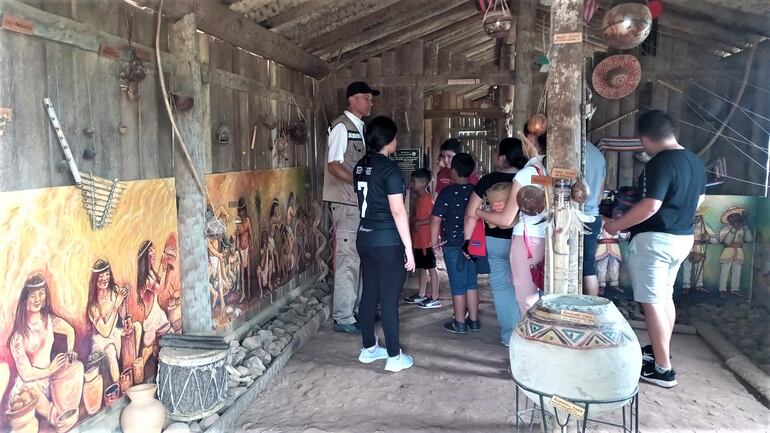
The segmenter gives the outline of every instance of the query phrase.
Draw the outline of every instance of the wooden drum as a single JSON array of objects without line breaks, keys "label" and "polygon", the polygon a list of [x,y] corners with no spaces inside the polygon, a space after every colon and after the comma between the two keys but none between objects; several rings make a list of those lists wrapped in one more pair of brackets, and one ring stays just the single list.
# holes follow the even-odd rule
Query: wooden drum
[{"label": "wooden drum", "polygon": [[204,418],[217,412],[223,405],[227,394],[226,383],[227,379],[226,364],[227,350],[206,350],[183,348],[162,347],[160,351],[157,382],[158,386],[158,399],[163,403],[170,418],[179,421],[190,421]]}]

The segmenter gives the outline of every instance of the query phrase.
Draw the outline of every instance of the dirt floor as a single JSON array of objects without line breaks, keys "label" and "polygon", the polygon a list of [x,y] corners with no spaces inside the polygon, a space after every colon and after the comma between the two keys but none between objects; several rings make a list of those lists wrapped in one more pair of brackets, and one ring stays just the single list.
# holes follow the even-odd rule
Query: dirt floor
[{"label": "dirt floor", "polygon": [[[514,432],[514,402],[515,390],[508,368],[508,351],[500,343],[488,287],[482,286],[482,331],[476,334],[454,335],[442,330],[442,324],[451,314],[450,299],[441,299],[445,306],[436,310],[422,310],[408,304],[401,307],[401,342],[406,352],[415,357],[415,367],[395,374],[384,371],[384,360],[366,365],[357,361],[361,337],[332,332],[330,322],[323,325],[316,336],[291,359],[271,386],[253,403],[253,409],[243,415],[234,430],[271,433],[296,432],[311,433],[334,432]],[[678,373],[679,386],[670,390],[641,384],[640,431],[647,433],[658,432],[740,432],[753,433],[770,432],[770,410],[754,397],[721,362],[699,337],[675,334],[673,344],[674,365]],[[588,432],[618,432],[621,428],[603,427],[589,424]],[[642,332],[638,336],[643,345],[647,343],[646,333]],[[416,287],[416,279],[410,277],[406,287]]]}]

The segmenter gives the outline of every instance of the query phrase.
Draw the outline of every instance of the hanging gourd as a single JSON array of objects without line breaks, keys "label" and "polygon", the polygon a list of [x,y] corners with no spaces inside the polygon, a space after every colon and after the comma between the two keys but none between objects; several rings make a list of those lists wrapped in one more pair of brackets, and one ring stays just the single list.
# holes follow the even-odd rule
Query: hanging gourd
[{"label": "hanging gourd", "polygon": [[511,16],[506,0],[495,0],[488,3],[482,22],[482,25],[485,31],[490,37],[498,39],[503,38],[508,35],[512,25]]},{"label": "hanging gourd", "polygon": [[652,26],[652,17],[651,12],[647,5],[632,3],[626,3],[614,7],[608,11],[603,20],[602,27],[603,36],[609,45],[615,48],[622,49],[629,49],[635,47],[640,44],[649,36]]}]

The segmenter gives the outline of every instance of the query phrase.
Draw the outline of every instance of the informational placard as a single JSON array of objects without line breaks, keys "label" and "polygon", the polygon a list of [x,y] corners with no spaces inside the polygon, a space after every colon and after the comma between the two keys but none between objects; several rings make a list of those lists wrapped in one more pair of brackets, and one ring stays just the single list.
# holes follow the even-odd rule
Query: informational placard
[{"label": "informational placard", "polygon": [[562,310],[560,316],[561,320],[580,324],[587,325],[594,325],[595,321],[595,316],[589,313],[585,313],[567,310]]},{"label": "informational placard", "polygon": [[568,413],[574,416],[579,419],[583,419],[585,415],[585,409],[576,404],[564,399],[557,396],[552,396],[551,403],[554,408]]},{"label": "informational placard", "polygon": [[412,171],[413,171],[420,167],[420,149],[398,149],[390,158],[398,165],[405,179],[408,179]]},{"label": "informational placard", "polygon": [[554,35],[554,44],[565,44],[578,43],[582,42],[583,38],[582,36],[582,32],[575,32],[571,33],[562,33]]},{"label": "informational placard", "polygon": [[559,179],[563,179],[576,180],[578,176],[578,171],[573,169],[559,168],[553,168],[550,173],[551,177]]},{"label": "informational placard", "polygon": [[32,22],[23,18],[19,17],[13,16],[7,13],[3,14],[2,28],[12,31],[25,34],[32,35],[34,34],[34,26]]}]

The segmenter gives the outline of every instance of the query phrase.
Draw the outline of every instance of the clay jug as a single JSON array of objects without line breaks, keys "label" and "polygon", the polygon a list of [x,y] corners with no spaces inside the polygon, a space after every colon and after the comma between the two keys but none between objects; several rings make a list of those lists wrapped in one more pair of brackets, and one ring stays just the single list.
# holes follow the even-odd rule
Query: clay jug
[{"label": "clay jug", "polygon": [[120,374],[119,381],[119,385],[121,394],[125,394],[130,387],[133,386],[132,367],[128,367]]},{"label": "clay jug", "polygon": [[132,367],[133,379],[134,384],[141,384],[144,380],[144,360],[140,358],[135,360]]},{"label": "clay jug", "polygon": [[[546,295],[531,308],[517,325],[510,341],[510,356],[511,370],[514,380],[523,387],[547,395],[554,395],[567,400],[613,402],[604,404],[591,404],[590,409],[594,415],[621,407],[627,403],[637,388],[642,361],[640,346],[635,333],[612,302],[604,298],[581,295]],[[543,399],[543,407],[553,414],[550,396]],[[539,398],[536,393],[524,390],[528,397],[539,404]]]},{"label": "clay jug", "polygon": [[11,398],[10,404],[11,408],[5,413],[11,426],[11,433],[37,433],[39,428],[39,422],[35,415],[35,407],[38,400],[38,396],[27,391],[24,391]]},{"label": "clay jug", "polygon": [[137,352],[133,326],[125,326],[121,336],[121,360],[123,369],[131,368],[136,357]]},{"label": "clay jug", "polygon": [[84,380],[84,366],[78,359],[73,362],[69,363],[54,374],[51,378],[50,390],[52,401],[60,414],[67,412],[74,409],[78,409],[82,396]]},{"label": "clay jug", "polygon": [[148,383],[134,386],[128,389],[127,394],[131,401],[125,408],[122,413],[120,419],[120,423],[123,433],[160,433],[165,423],[165,418],[166,414],[164,405],[154,397],[157,389],[157,385]]},{"label": "clay jug", "polygon": [[98,366],[93,366],[85,372],[85,381],[83,389],[83,401],[88,415],[93,415],[101,409],[103,396],[103,379]]}]

